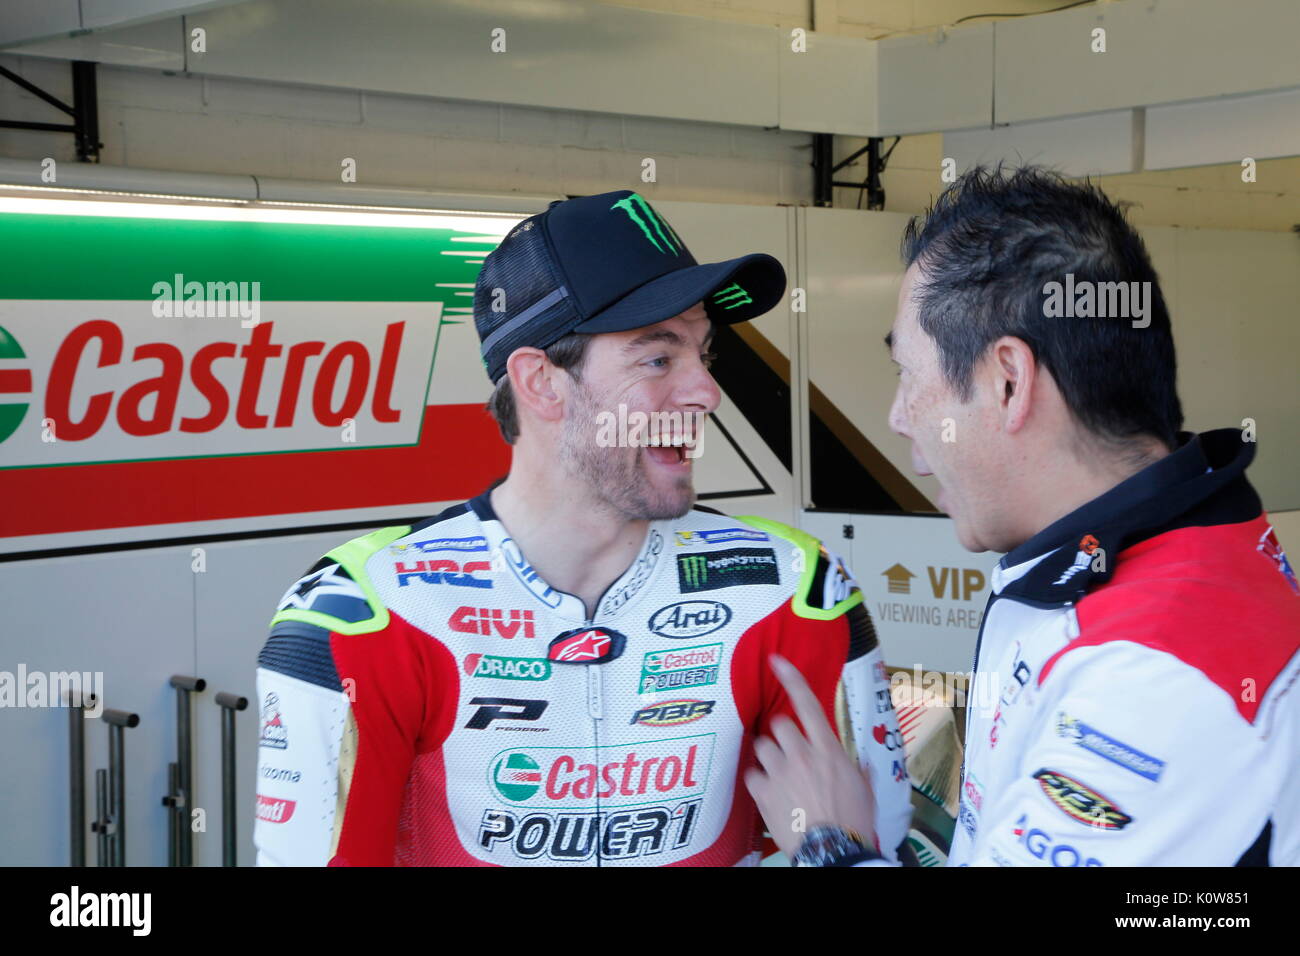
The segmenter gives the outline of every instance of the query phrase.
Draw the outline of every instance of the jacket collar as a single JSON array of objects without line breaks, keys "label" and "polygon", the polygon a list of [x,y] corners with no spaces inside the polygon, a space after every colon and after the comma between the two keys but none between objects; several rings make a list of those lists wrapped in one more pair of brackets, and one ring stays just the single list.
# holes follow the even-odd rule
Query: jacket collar
[{"label": "jacket collar", "polygon": [[1243,474],[1255,455],[1255,443],[1242,440],[1240,430],[1225,428],[1196,435],[1182,432],[1178,449],[1060,519],[1003,557],[995,573],[995,584],[1004,583],[999,592],[1051,604],[1071,602],[1111,576],[1116,555],[1126,547],[1176,528],[1238,522],[1252,519],[1262,511],[1259,498]]}]

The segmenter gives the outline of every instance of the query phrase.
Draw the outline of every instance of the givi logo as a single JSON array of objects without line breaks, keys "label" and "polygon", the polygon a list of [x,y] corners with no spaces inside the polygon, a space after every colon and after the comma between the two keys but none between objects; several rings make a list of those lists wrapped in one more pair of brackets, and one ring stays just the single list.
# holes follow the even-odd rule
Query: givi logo
[{"label": "givi logo", "polygon": [[[18,427],[25,416],[29,404],[26,398],[32,391],[32,375],[29,368],[17,367],[9,361],[0,361],[0,443],[9,438]],[[0,360],[21,360],[27,357],[17,341],[5,328],[0,327]]]},{"label": "givi logo", "polygon": [[[0,439],[5,438],[4,466],[26,466],[402,445],[417,443],[442,307],[436,303],[262,303],[263,321],[246,330],[238,321],[215,318],[155,319],[146,302],[6,301],[0,304],[0,394],[30,394],[51,428],[15,430],[26,408],[0,412]],[[4,359],[27,357],[30,368],[14,371]]]}]

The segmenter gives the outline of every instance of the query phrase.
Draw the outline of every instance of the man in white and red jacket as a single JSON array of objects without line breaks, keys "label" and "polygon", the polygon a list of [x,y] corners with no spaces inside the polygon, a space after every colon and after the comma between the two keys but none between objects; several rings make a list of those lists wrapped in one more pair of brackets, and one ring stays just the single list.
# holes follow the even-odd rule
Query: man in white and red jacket
[{"label": "man in white and red jacket", "polygon": [[[939,479],[939,505],[950,514],[965,548],[1002,552],[976,650],[974,688],[988,691],[969,700],[961,797],[950,864],[999,866],[1296,865],[1300,857],[1300,606],[1296,578],[1244,472],[1256,450],[1252,432],[1226,429],[1193,435],[1182,431],[1170,321],[1154,270],[1138,235],[1100,191],[1031,167],[1009,173],[976,168],[950,187],[904,237],[906,272],[888,345],[901,374],[890,427],[912,441],[914,470]],[[800,678],[776,662],[808,737],[781,725],[755,748],[764,770],[747,779],[776,840],[801,863],[850,865],[877,862],[855,834],[870,831],[869,802],[856,769],[826,745],[827,735]],[[782,825],[794,806],[806,810],[807,838]]]}]

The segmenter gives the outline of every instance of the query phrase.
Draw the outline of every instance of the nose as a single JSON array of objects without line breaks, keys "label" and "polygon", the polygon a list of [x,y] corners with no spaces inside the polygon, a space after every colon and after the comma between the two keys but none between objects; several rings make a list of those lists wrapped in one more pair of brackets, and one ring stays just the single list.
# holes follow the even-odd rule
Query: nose
[{"label": "nose", "polygon": [[902,393],[901,383],[896,389],[894,398],[889,412],[888,423],[891,430],[904,437],[911,438],[905,411],[905,405]]},{"label": "nose", "polygon": [[721,389],[702,361],[696,361],[686,373],[677,390],[677,400],[683,407],[706,414],[713,413],[721,402]]}]

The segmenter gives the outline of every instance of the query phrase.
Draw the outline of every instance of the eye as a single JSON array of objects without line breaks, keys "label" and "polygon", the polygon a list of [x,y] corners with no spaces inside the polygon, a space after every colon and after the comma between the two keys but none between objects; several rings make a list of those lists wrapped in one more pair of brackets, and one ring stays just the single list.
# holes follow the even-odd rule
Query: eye
[{"label": "eye", "polygon": [[703,364],[707,370],[713,366],[717,359],[716,353],[706,352],[707,353],[702,353],[700,357]]},{"label": "eye", "polygon": [[[660,356],[651,359],[646,363],[652,367],[659,368],[665,368],[670,360],[667,356]],[[664,363],[662,364],[655,364],[657,363]]]}]

